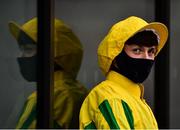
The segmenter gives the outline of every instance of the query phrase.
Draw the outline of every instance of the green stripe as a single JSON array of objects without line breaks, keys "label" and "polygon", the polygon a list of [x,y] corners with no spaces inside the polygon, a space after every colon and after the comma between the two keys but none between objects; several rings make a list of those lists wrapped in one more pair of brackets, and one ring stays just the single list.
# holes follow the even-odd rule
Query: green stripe
[{"label": "green stripe", "polygon": [[29,127],[31,124],[36,118],[36,106],[34,106],[29,116],[25,122],[23,124],[21,128],[21,129],[25,129],[29,128]]},{"label": "green stripe", "polygon": [[109,100],[104,100],[99,106],[99,108],[104,117],[111,129],[120,129],[120,128],[117,122],[113,113],[110,105],[108,101]]},{"label": "green stripe", "polygon": [[96,129],[96,127],[93,121],[91,123],[84,127],[86,128],[83,129]]},{"label": "green stripe", "polygon": [[[23,124],[21,128],[19,129],[28,129],[30,125],[31,125],[34,120],[36,120],[36,106],[34,106],[30,114],[26,120]],[[53,123],[53,128],[56,129],[61,129],[62,128],[55,120]]]},{"label": "green stripe", "polygon": [[131,109],[130,108],[127,103],[122,100],[122,104],[126,117],[127,120],[131,129],[134,129],[134,120]]}]

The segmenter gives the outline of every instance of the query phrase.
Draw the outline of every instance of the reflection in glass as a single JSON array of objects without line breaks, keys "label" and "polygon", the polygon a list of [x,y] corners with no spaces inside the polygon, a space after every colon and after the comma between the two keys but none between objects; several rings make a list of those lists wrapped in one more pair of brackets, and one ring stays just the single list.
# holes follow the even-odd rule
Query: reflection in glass
[{"label": "reflection in glass", "polygon": [[[82,58],[83,50],[82,46],[79,39],[75,35],[69,27],[63,22],[61,20],[55,19],[54,47],[55,47],[54,52],[54,108],[53,110],[54,128],[78,128],[79,122],[78,120],[79,116],[79,110],[82,102],[87,92],[84,86],[75,79],[79,70]],[[22,76],[29,82],[36,81],[36,69],[37,57],[36,59],[37,47],[37,18],[33,18],[24,24],[25,25],[20,26],[14,22],[10,22],[9,25],[10,31],[17,41],[20,49],[22,53],[21,57],[17,58]],[[36,96],[37,98],[36,92],[33,92],[28,98],[25,104],[17,124],[17,128],[36,128]]]}]

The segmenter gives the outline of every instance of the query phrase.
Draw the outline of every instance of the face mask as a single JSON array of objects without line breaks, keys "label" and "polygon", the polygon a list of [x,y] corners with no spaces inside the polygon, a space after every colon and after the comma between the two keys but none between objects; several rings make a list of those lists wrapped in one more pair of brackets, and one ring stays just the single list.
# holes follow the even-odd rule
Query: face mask
[{"label": "face mask", "polygon": [[37,72],[36,70],[37,60],[36,62],[37,58],[37,55],[30,57],[23,57],[17,58],[18,63],[20,67],[20,71],[22,75],[27,81],[31,82],[36,81],[36,75],[37,77],[36,72]]},{"label": "face mask", "polygon": [[123,75],[131,80],[136,83],[142,83],[148,76],[151,70],[152,66],[154,62],[154,60],[144,59],[142,59],[132,58],[127,55],[125,51],[122,51],[115,59],[115,64],[113,64],[112,69],[113,70]]}]

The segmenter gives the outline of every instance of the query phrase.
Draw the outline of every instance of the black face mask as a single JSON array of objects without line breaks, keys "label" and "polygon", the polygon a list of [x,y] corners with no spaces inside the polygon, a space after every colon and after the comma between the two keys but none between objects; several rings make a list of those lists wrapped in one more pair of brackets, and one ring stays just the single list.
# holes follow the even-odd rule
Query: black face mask
[{"label": "black face mask", "polygon": [[37,73],[36,75],[37,69],[36,70],[37,66],[36,68],[37,64],[37,55],[30,57],[23,57],[17,58],[18,64],[19,62],[20,70],[20,71],[22,75],[27,81],[31,82],[36,81]]},{"label": "black face mask", "polygon": [[132,58],[127,55],[125,51],[122,51],[115,59],[115,65],[113,64],[111,68],[113,70],[123,75],[131,80],[136,83],[142,83],[148,76],[151,70],[152,66],[154,62],[154,60],[144,59],[142,59]]}]

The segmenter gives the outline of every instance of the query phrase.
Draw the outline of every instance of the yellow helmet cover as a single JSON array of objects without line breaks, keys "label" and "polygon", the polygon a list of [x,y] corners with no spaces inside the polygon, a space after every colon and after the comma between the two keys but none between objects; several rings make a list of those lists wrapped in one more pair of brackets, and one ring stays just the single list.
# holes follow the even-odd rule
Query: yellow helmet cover
[{"label": "yellow helmet cover", "polygon": [[167,40],[168,36],[168,31],[167,27],[163,24],[158,22],[147,23],[147,22],[140,18],[135,16],[132,16],[119,22],[114,25],[113,26],[105,37],[100,44],[98,48],[98,59],[99,65],[102,71],[105,75],[108,73],[113,60],[122,50],[126,41],[138,32],[145,30],[151,29],[155,31],[155,32],[159,37],[159,43],[157,47],[157,51],[156,56],[163,47]]},{"label": "yellow helmet cover", "polygon": [[[75,78],[79,70],[81,64],[83,52],[83,48],[79,39],[78,38],[68,26],[62,21],[58,19],[55,19],[54,22],[54,61],[63,68],[63,70],[67,72]],[[37,18],[33,18],[24,24],[25,25],[20,26],[14,22],[9,22],[9,26],[11,34],[14,36],[17,41],[20,36],[20,33],[24,33],[32,39],[36,44],[37,42]]]}]

